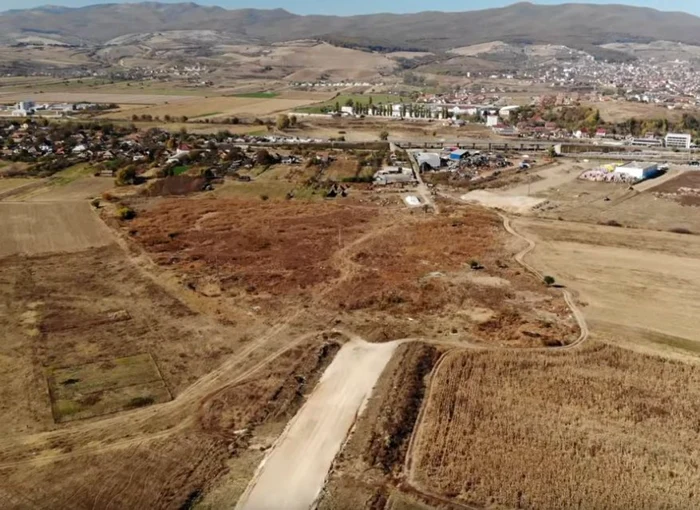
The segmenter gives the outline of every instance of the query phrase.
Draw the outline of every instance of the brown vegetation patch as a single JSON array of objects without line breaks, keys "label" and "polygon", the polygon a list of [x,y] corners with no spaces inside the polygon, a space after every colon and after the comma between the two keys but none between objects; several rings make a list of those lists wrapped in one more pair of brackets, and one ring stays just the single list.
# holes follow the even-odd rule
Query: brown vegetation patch
[{"label": "brown vegetation patch", "polygon": [[167,509],[190,508],[195,501],[213,485],[226,468],[227,452],[225,444],[220,439],[194,434],[187,434],[107,452],[59,460],[42,465],[6,469],[2,470],[3,482],[0,487],[0,505],[7,509],[18,509],[46,505],[52,508],[146,508],[163,510]]},{"label": "brown vegetation patch", "polygon": [[203,430],[234,441],[239,446],[249,443],[255,428],[265,423],[274,422],[285,423],[294,416],[305,400],[305,395],[312,391],[321,376],[341,346],[341,339],[326,339],[314,338],[291,349],[278,358],[266,373],[264,378],[253,378],[240,384],[226,388],[207,399],[200,409],[199,422]]},{"label": "brown vegetation patch", "polygon": [[573,353],[455,352],[448,355],[434,376],[424,418],[418,433],[414,461],[418,481],[432,491],[470,504],[517,508],[565,508],[575,501],[582,508],[648,508],[655,507],[694,508],[700,504],[700,494],[694,489],[700,481],[697,446],[698,422],[694,406],[700,383],[700,367],[642,355],[609,346],[594,345]]},{"label": "brown vegetation patch", "polygon": [[211,200],[167,200],[144,212],[130,224],[130,229],[136,232],[135,238],[150,252],[157,262],[169,265],[176,264],[180,269],[193,276],[206,274],[216,268],[224,290],[281,295],[302,292],[337,277],[340,273],[331,263],[331,257],[338,248],[340,235],[342,243],[350,243],[369,229],[378,209],[345,207],[327,203],[266,202],[231,199]]},{"label": "brown vegetation patch", "polygon": [[501,228],[498,218],[489,212],[475,208],[469,208],[451,217],[419,218],[404,224],[399,224],[382,234],[363,244],[351,258],[358,269],[354,277],[343,284],[334,294],[347,310],[369,309],[401,311],[408,313],[436,310],[457,299],[466,297],[459,288],[443,276],[445,272],[467,268],[471,259],[481,259],[493,253],[498,233]]},{"label": "brown vegetation patch", "polygon": [[151,197],[160,196],[185,195],[196,192],[202,191],[205,187],[207,183],[207,179],[203,177],[196,177],[184,175],[179,175],[156,180],[144,190],[144,194]]}]

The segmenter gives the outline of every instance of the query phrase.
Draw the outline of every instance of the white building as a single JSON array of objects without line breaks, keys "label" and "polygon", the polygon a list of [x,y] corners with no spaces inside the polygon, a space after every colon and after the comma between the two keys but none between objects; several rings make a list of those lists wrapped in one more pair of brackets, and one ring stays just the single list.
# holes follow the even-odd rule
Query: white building
[{"label": "white building", "polygon": [[500,122],[500,119],[498,115],[488,115],[486,121],[487,128],[488,127],[493,127],[497,126]]},{"label": "white building", "polygon": [[669,148],[690,149],[692,140],[691,134],[677,133],[668,133],[665,138],[665,145]]},{"label": "white building", "polygon": [[12,116],[19,117],[26,117],[35,113],[35,103],[31,101],[21,101],[16,104],[15,109],[12,113]]},{"label": "white building", "polygon": [[642,180],[655,177],[659,172],[658,164],[649,162],[632,162],[615,168],[614,173],[619,174],[623,174],[638,180]]},{"label": "white building", "polygon": [[512,106],[506,106],[500,109],[499,112],[500,117],[504,119],[508,119],[510,117],[511,113],[516,111],[521,108],[519,107],[521,106],[514,105]]},{"label": "white building", "polygon": [[342,106],[341,108],[341,112],[339,112],[343,115],[350,116],[354,115],[354,108],[351,106]]}]

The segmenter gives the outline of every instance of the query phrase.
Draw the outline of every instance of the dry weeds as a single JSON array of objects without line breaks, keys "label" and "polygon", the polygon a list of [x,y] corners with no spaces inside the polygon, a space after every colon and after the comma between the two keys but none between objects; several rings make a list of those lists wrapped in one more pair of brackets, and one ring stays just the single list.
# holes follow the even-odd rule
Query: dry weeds
[{"label": "dry weeds", "polygon": [[609,346],[592,345],[574,353],[455,352],[448,355],[434,377],[422,425],[417,438],[414,465],[420,484],[451,498],[481,506],[520,508],[698,508],[700,495],[696,488],[700,478],[698,439],[700,427],[694,403],[700,396],[700,367],[641,355]]}]

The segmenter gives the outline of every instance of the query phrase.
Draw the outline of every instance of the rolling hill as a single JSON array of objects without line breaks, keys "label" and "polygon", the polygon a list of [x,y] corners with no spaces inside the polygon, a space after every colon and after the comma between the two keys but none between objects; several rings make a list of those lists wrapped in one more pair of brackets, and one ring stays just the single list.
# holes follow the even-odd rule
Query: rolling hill
[{"label": "rolling hill", "polygon": [[240,40],[262,43],[281,42],[303,38],[319,38],[338,44],[375,49],[400,49],[443,50],[497,40],[509,43],[540,43],[559,44],[599,54],[614,54],[616,50],[599,48],[605,44],[627,42],[675,41],[690,44],[700,44],[700,18],[685,13],[663,12],[651,9],[619,5],[597,5],[567,4],[548,6],[520,3],[501,8],[456,13],[424,12],[413,14],[380,14],[342,17],[336,16],[300,16],[281,9],[271,10],[244,9],[232,10],[189,3],[167,4],[149,2],[136,4],[104,4],[78,8],[47,6],[34,9],[8,11],[0,15],[0,42],[11,43],[34,37],[68,43],[100,44],[124,35],[175,30],[203,30],[218,31]]}]

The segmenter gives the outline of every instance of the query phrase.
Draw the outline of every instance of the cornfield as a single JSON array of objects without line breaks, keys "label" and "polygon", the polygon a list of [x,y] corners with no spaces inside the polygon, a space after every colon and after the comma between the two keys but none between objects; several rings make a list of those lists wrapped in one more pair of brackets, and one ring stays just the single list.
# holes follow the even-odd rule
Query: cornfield
[{"label": "cornfield", "polygon": [[496,507],[551,509],[574,508],[700,508],[700,415],[696,409],[700,394],[700,367],[638,354],[605,345],[590,345],[575,353],[479,352],[453,351],[437,367],[414,452],[415,481],[427,489],[471,504]]}]

